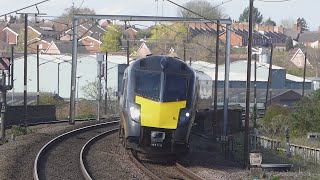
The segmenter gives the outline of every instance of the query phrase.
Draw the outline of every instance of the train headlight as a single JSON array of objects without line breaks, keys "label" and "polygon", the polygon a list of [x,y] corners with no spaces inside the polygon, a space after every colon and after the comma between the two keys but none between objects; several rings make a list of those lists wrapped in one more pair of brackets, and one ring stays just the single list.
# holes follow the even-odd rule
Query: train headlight
[{"label": "train headlight", "polygon": [[190,109],[189,109],[184,108],[180,110],[179,120],[178,125],[185,125],[189,123],[191,118],[191,113]]},{"label": "train headlight", "polygon": [[132,119],[139,122],[140,120],[140,108],[136,106],[131,106],[130,109],[130,114]]}]

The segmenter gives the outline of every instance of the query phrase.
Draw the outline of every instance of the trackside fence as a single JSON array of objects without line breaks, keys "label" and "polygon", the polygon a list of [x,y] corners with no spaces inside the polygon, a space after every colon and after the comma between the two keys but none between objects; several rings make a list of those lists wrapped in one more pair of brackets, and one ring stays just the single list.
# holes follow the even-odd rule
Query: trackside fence
[{"label": "trackside fence", "polygon": [[[317,163],[320,163],[320,148],[317,148],[305,146],[294,144],[289,144],[289,148],[291,153],[291,155],[295,156],[297,155],[302,157],[303,159]],[[256,136],[256,146],[259,147],[266,148],[264,149],[277,150],[286,151],[284,147],[285,147],[284,143],[281,143],[281,141],[273,139],[263,136]],[[252,135],[251,138],[251,144],[253,147],[253,144],[255,136]]]}]

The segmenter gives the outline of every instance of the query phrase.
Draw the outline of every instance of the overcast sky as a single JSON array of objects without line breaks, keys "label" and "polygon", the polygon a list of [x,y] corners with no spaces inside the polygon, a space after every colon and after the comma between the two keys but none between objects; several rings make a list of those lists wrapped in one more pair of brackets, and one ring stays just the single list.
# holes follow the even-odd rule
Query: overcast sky
[{"label": "overcast sky", "polygon": [[[76,7],[78,7],[82,4],[82,7],[87,7],[95,10],[97,14],[105,14],[112,15],[110,14],[137,15],[152,15],[177,16],[177,7],[166,0],[158,0],[158,3],[154,0],[51,0],[38,6],[41,13],[45,13],[51,16],[58,16],[63,12],[65,8],[72,6],[73,1]],[[299,17],[305,18],[311,30],[317,30],[320,25],[320,20],[316,14],[319,10],[320,4],[320,0],[290,0],[283,2],[262,2],[265,1],[271,1],[269,0],[255,0],[254,6],[257,7],[265,19],[269,17],[277,23],[280,23],[281,20],[290,18],[295,19]],[[207,1],[218,5],[224,2],[220,7],[224,9],[224,12],[234,20],[238,20],[239,16],[245,7],[249,5],[249,0],[232,0],[228,2],[230,0],[209,0]],[[41,1],[42,0],[0,0],[0,14],[3,14]],[[190,0],[171,0],[174,2],[181,5]],[[30,8],[28,11],[36,12],[36,8]],[[272,0],[275,1],[282,1],[280,0]]]}]

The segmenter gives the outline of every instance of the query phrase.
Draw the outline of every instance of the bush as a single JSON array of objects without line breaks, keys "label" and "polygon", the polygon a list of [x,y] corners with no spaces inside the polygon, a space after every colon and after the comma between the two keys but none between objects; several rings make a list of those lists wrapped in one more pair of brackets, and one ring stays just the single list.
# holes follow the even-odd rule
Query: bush
[{"label": "bush", "polygon": [[278,105],[273,105],[269,107],[268,108],[265,115],[262,120],[262,125],[267,126],[271,124],[272,123],[272,119],[276,116],[278,115],[282,115],[286,116],[289,115],[290,111],[288,108]]},{"label": "bush", "polygon": [[12,135],[15,137],[22,135],[26,135],[28,130],[26,127],[21,126],[17,125],[13,125],[10,132],[11,132],[11,136]]}]

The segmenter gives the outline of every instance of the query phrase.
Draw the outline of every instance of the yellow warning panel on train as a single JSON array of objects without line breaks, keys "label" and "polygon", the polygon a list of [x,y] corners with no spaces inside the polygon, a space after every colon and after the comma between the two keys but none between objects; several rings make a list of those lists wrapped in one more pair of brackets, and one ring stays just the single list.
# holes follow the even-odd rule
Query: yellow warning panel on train
[{"label": "yellow warning panel on train", "polygon": [[158,102],[145,98],[138,96],[136,96],[135,103],[140,104],[141,110],[141,126],[152,127],[157,128],[176,129],[179,117],[179,113],[181,108],[185,108],[186,106],[186,101],[168,102]]}]

